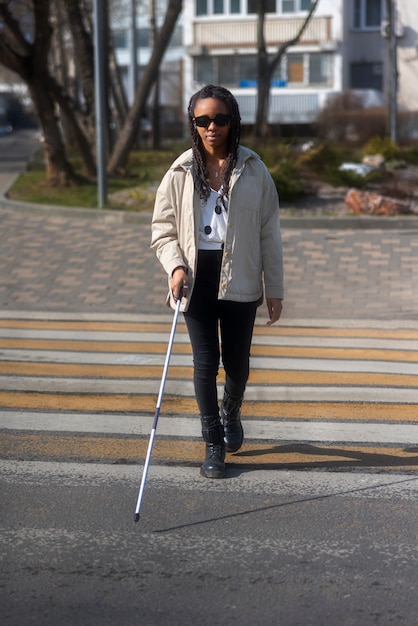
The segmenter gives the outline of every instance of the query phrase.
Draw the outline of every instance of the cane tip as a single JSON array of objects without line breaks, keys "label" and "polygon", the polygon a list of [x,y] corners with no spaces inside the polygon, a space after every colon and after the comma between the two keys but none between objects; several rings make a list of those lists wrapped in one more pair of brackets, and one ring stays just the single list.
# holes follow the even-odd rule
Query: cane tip
[{"label": "cane tip", "polygon": [[134,517],[134,521],[137,522],[138,522],[140,517],[139,513],[136,513]]}]

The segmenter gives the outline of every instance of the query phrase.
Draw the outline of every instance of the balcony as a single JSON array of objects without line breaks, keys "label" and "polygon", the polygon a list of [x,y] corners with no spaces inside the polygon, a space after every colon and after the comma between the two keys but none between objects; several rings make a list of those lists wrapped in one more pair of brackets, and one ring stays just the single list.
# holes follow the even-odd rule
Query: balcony
[{"label": "balcony", "polygon": [[[223,19],[219,21],[199,22],[194,23],[194,35],[193,48],[217,49],[222,48],[255,47],[257,39],[257,19],[232,21]],[[265,20],[265,37],[267,46],[276,46],[283,42],[291,40],[297,33],[304,22],[303,18],[274,18]],[[314,17],[310,21],[299,42],[300,44],[321,45],[326,44],[332,40],[331,17]]]},{"label": "balcony", "polygon": [[[272,90],[270,97],[270,103],[268,121],[271,124],[311,124],[315,121],[321,109],[332,92],[328,90],[321,92],[316,92],[305,90],[291,90],[281,93],[280,90]],[[242,124],[253,124],[255,120],[256,109],[257,105],[257,95],[255,91],[248,93],[248,90],[239,90],[232,90],[239,105]]]}]

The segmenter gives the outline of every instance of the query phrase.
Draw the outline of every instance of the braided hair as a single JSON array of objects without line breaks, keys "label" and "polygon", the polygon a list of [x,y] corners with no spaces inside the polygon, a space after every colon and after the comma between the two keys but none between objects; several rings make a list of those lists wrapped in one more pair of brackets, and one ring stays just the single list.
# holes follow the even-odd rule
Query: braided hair
[{"label": "braided hair", "polygon": [[205,153],[202,142],[194,122],[194,110],[198,101],[203,99],[210,98],[218,99],[226,104],[228,112],[231,116],[230,130],[228,135],[227,146],[227,155],[220,181],[222,185],[222,196],[228,196],[230,178],[237,161],[237,154],[240,137],[240,116],[238,104],[235,98],[230,91],[223,87],[212,85],[207,85],[193,95],[190,100],[188,110],[188,119],[192,140],[193,162],[195,174],[195,185],[201,199],[206,200],[209,198],[211,191]]}]

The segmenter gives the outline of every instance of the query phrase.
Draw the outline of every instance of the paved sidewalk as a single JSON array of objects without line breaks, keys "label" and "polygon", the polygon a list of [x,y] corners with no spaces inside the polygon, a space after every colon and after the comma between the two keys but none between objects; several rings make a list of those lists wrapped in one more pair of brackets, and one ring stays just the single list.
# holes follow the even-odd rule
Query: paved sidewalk
[{"label": "paved sidewalk", "polygon": [[[30,208],[0,198],[0,310],[112,313],[165,313],[166,278],[150,247],[150,215],[129,222],[130,216],[112,215],[107,212],[83,212]],[[366,222],[367,228],[356,228],[357,220],[350,229],[346,221],[318,218],[315,222],[298,218],[283,220],[286,294],[284,320],[310,320],[321,319],[357,321],[362,319],[418,321],[418,220],[401,220]],[[4,191],[25,164],[23,151],[11,165],[7,158],[0,159],[0,184]]]}]

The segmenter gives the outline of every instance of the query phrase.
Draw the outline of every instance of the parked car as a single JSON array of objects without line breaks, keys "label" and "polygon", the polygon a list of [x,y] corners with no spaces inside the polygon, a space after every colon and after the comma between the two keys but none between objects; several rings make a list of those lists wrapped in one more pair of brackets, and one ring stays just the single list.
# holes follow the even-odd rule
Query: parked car
[{"label": "parked car", "polygon": [[5,135],[19,128],[26,128],[34,126],[34,122],[30,115],[26,111],[19,99],[14,93],[6,92],[0,92],[0,135]]}]

